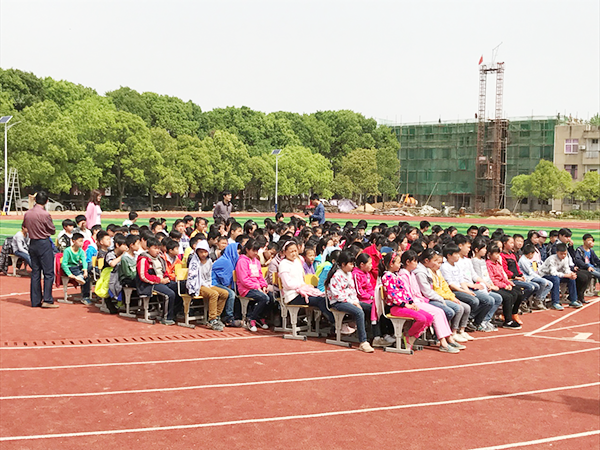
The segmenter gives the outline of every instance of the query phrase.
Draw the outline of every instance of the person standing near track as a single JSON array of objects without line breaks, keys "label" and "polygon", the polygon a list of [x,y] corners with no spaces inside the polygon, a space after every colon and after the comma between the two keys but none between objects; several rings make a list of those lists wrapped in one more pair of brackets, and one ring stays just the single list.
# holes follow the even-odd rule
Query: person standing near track
[{"label": "person standing near track", "polygon": [[[31,267],[32,271],[30,289],[31,307],[58,308],[52,296],[52,287],[55,275],[54,268],[54,254],[50,236],[55,234],[55,228],[50,215],[45,208],[49,198],[45,192],[37,192],[35,199],[36,203],[34,207],[27,212],[24,217],[23,225],[28,231],[30,239],[29,252],[31,260]],[[42,271],[44,275],[44,289],[42,298],[41,277]]]},{"label": "person standing near track", "polygon": [[231,202],[232,198],[231,191],[226,190],[222,192],[222,201],[219,201],[215,206],[213,214],[214,220],[219,219],[225,222],[229,219],[233,209],[233,206]]},{"label": "person standing near track", "polygon": [[87,206],[85,215],[86,219],[86,224],[87,228],[91,230],[93,226],[98,224],[101,225],[101,218],[102,210],[100,206],[100,202],[102,197],[101,191],[97,190],[92,190],[90,196],[90,200]]}]

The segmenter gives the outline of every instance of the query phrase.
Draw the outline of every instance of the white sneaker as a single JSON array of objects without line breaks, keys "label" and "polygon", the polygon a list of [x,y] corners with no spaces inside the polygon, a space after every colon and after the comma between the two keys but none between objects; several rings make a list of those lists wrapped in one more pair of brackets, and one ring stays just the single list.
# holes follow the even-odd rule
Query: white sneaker
[{"label": "white sneaker", "polygon": [[373,353],[374,351],[374,350],[368,342],[364,342],[359,345],[358,349],[363,352],[369,353]]},{"label": "white sneaker", "polygon": [[375,337],[373,340],[372,346],[375,347],[381,348],[382,347],[386,347],[392,345],[394,345],[393,344],[385,340],[385,338],[381,337]]},{"label": "white sneaker", "polygon": [[464,337],[457,333],[455,333],[453,334],[453,338],[456,342],[463,343],[468,342],[468,339]]},{"label": "white sneaker", "polygon": [[352,328],[346,324],[343,324],[341,330],[341,334],[345,335],[349,335],[353,334],[356,330]]},{"label": "white sneaker", "polygon": [[396,342],[396,338],[393,336],[391,336],[387,334],[382,338],[384,338],[386,342],[387,342],[391,345],[394,345]]},{"label": "white sneaker", "polygon": [[459,335],[464,338],[468,340],[466,341],[471,341],[476,340],[466,332],[464,331],[462,332],[460,332]]},{"label": "white sneaker", "polygon": [[449,345],[445,347],[440,345],[439,350],[441,352],[456,354],[454,353],[458,353],[461,351],[457,348]]}]

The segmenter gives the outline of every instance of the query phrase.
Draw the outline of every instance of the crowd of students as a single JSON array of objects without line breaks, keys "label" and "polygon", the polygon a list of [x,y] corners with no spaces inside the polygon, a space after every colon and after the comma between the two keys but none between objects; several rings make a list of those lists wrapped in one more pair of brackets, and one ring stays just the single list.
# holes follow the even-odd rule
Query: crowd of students
[{"label": "crowd of students", "polygon": [[[96,288],[111,313],[117,313],[122,305],[122,287],[134,287],[141,296],[158,292],[170,300],[161,323],[172,326],[182,310],[181,291],[208,299],[208,326],[217,332],[229,327],[246,326],[250,332],[268,328],[281,320],[276,297],[289,305],[311,305],[320,310],[325,320],[334,323],[333,310],[345,312],[351,321],[343,324],[342,334],[357,333],[360,350],[367,352],[394,344],[393,329],[387,315],[413,318],[406,335],[409,347],[432,325],[442,352],[457,353],[473,338],[469,333],[497,331],[498,326],[509,329],[521,329],[524,315],[534,310],[563,310],[559,293],[560,283],[567,283],[569,307],[580,308],[586,301],[584,294],[592,278],[600,279],[600,261],[593,250],[594,237],[585,233],[581,247],[575,247],[569,229],[546,231],[530,230],[526,237],[518,234],[508,235],[501,229],[492,232],[486,227],[471,226],[463,236],[452,225],[446,229],[423,220],[417,228],[404,221],[392,226],[382,223],[368,229],[366,220],[343,225],[316,219],[309,223],[296,215],[286,221],[282,214],[265,219],[262,227],[250,219],[241,225],[233,218],[215,220],[211,225],[206,218],[187,216],[176,220],[169,231],[165,219],[150,219],[148,225],[137,225],[138,215],[133,211],[122,225],[109,224],[104,230],[99,223],[88,229],[85,216],[63,220],[63,229],[54,241],[55,251],[62,253],[61,269],[65,275],[81,286],[83,303],[91,305],[92,257],[103,258],[105,269],[97,274]],[[13,240],[16,245],[15,253],[27,261],[27,230],[24,226]],[[251,298],[246,324],[242,323],[236,304],[236,296]],[[175,271],[178,265],[189,268],[185,286],[178,286]],[[305,274],[318,276],[318,287],[305,282]],[[373,338],[368,340],[368,327]]]}]

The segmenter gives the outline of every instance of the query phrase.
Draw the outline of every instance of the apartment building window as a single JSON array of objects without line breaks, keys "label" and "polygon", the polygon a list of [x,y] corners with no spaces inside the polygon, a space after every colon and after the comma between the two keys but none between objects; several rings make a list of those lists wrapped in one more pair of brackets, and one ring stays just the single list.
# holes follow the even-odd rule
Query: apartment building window
[{"label": "apartment building window", "polygon": [[565,164],[564,169],[571,174],[573,180],[575,180],[577,179],[578,167],[577,165],[566,165]]},{"label": "apartment building window", "polygon": [[565,142],[565,154],[577,154],[579,145],[578,144],[578,139],[566,139]]},{"label": "apartment building window", "polygon": [[599,139],[594,138],[596,139],[590,139],[586,154],[586,159],[596,159],[600,156],[600,152]]}]

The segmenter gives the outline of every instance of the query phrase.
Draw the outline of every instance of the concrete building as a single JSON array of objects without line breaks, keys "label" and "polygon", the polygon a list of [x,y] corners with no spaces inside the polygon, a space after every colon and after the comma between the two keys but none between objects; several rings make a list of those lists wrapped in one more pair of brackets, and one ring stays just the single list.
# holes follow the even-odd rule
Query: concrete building
[{"label": "concrete building", "polygon": [[[559,169],[563,169],[570,173],[574,181],[581,181],[588,171],[600,171],[600,127],[587,124],[563,124],[555,126],[554,139],[554,163]],[[552,209],[566,211],[576,208],[581,208],[581,203],[571,197],[560,200],[553,200],[552,205]],[[592,204],[592,209],[598,209],[599,203]]]}]

